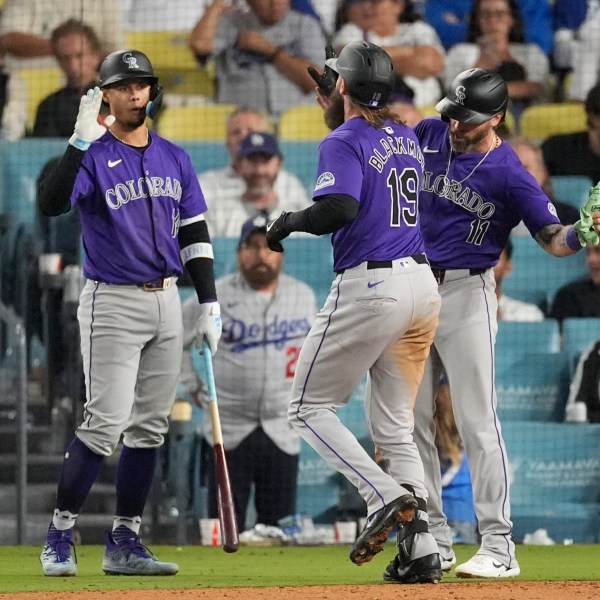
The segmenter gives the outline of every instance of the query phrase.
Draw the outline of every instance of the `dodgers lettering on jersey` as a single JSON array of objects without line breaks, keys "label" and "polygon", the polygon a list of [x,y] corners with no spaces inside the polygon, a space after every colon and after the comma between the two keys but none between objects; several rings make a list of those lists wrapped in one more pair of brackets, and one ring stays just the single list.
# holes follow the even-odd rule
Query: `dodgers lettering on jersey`
[{"label": "dodgers lettering on jersey", "polygon": [[143,153],[118,141],[108,132],[91,145],[85,155],[71,195],[71,204],[79,206],[82,216],[82,235],[85,253],[84,273],[87,278],[110,283],[125,284],[141,283],[172,274],[180,275],[182,271],[177,237],[180,221],[206,212],[206,204],[190,159],[184,150],[153,133],[151,144]]},{"label": "dodgers lettering on jersey", "polygon": [[511,230],[522,220],[533,236],[547,225],[559,222],[554,205],[541,189],[532,175],[528,173],[509,144],[505,142],[495,149],[479,164],[485,153],[450,154],[449,125],[438,118],[429,118],[415,126],[425,162],[420,199],[421,229],[428,258],[433,267],[450,269],[473,268],[488,268],[494,266],[508,239]]},{"label": "dodgers lettering on jersey", "polygon": [[295,318],[289,319],[276,314],[272,319],[267,322],[253,320],[247,321],[240,318],[228,318],[223,320],[223,330],[221,340],[221,344],[230,344],[232,352],[238,353],[262,346],[274,345],[278,349],[282,349],[290,340],[303,340],[310,329],[310,323],[307,318]]},{"label": "dodgers lettering on jersey", "polygon": [[389,121],[381,128],[375,128],[361,118],[354,118],[347,121],[328,135],[320,144],[318,174],[313,199],[328,194],[345,194],[353,197],[360,202],[359,212],[355,220],[332,235],[334,255],[334,270],[338,271],[355,266],[367,260],[385,261],[421,253],[424,248],[419,228],[418,198],[422,175],[423,157],[415,134],[409,127]]}]

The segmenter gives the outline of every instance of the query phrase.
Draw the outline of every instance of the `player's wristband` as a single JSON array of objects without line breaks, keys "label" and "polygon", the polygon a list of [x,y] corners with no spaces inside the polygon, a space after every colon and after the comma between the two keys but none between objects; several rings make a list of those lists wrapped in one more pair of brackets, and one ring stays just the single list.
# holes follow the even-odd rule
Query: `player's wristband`
[{"label": "player's wristband", "polygon": [[86,141],[76,137],[74,133],[69,140],[69,144],[70,144],[76,148],[83,151],[87,151],[92,143],[90,141]]},{"label": "player's wristband", "polygon": [[581,250],[582,246],[578,235],[576,231],[573,227],[570,227],[567,232],[565,238],[566,243],[569,248],[575,251]]}]

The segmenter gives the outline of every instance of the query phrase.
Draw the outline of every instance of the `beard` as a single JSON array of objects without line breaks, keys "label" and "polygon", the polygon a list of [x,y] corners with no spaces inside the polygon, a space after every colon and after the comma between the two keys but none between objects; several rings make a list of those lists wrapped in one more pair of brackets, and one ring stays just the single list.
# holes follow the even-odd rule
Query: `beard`
[{"label": "beard", "polygon": [[489,131],[485,131],[479,133],[475,138],[469,139],[465,137],[457,138],[454,132],[450,132],[450,141],[451,147],[454,152],[462,153],[469,152],[483,140],[487,135]]},{"label": "beard", "polygon": [[324,117],[327,127],[332,131],[345,122],[344,105],[344,98],[336,88],[329,97],[331,104],[325,111]]},{"label": "beard", "polygon": [[263,263],[259,263],[247,268],[241,269],[243,276],[250,286],[254,289],[260,290],[261,289],[267,287],[275,281],[279,274],[279,270],[273,268]]}]

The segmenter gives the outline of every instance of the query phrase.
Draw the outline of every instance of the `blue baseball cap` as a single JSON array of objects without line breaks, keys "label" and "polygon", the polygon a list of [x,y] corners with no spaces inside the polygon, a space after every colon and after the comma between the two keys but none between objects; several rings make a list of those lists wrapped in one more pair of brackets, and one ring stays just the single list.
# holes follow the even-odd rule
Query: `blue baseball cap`
[{"label": "blue baseball cap", "polygon": [[259,233],[266,234],[266,229],[268,220],[266,214],[260,214],[250,219],[249,219],[242,225],[239,243],[239,247],[246,242],[250,236],[257,232]]},{"label": "blue baseball cap", "polygon": [[279,147],[277,139],[274,135],[267,132],[252,132],[242,140],[238,154],[239,157],[245,157],[257,154],[264,154],[270,156],[274,156],[276,155],[281,157],[281,153]]}]

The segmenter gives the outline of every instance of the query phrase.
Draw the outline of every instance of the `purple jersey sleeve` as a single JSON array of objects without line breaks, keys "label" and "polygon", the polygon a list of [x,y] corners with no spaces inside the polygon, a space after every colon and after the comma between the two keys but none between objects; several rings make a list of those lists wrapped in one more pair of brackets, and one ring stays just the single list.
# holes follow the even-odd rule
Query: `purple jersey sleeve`
[{"label": "purple jersey sleeve", "polygon": [[200,215],[206,211],[206,204],[190,159],[184,150],[152,133],[152,143],[143,153],[116,140],[107,133],[86,152],[71,195],[71,203],[80,209],[84,250],[84,274],[88,278],[109,283],[129,284],[150,281],[167,275],[180,275],[182,271],[179,255],[178,231],[180,220]]},{"label": "purple jersey sleeve", "polygon": [[313,196],[315,200],[326,194],[345,194],[357,199],[360,205],[358,214],[354,221],[336,232],[332,238],[334,253],[334,270],[340,271],[368,260],[390,260],[423,252],[423,244],[419,228],[418,197],[421,180],[423,158],[416,138],[411,128],[388,121],[382,129],[371,126],[363,118],[354,118],[344,123],[325,138],[319,148],[318,174]]},{"label": "purple jersey sleeve", "polygon": [[495,266],[512,230],[522,219],[533,236],[547,225],[559,222],[554,205],[541,189],[533,177],[527,172],[510,146],[505,142],[485,156],[485,152],[458,154],[450,151],[448,124],[438,119],[426,119],[414,127],[422,148],[425,164],[421,194],[421,228],[428,257],[433,267],[452,269],[471,268],[487,268]]}]

